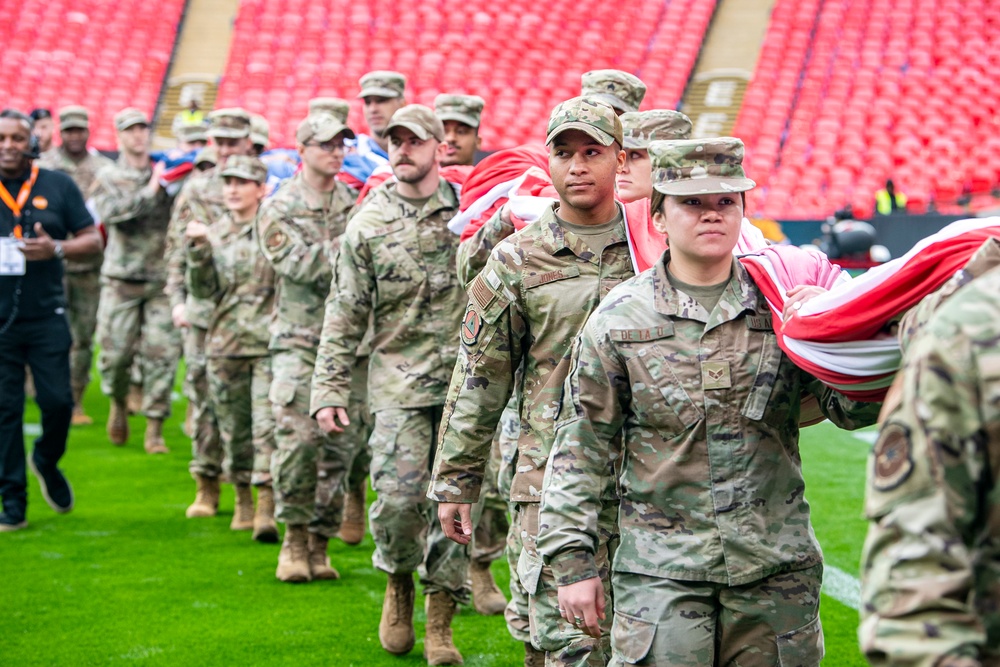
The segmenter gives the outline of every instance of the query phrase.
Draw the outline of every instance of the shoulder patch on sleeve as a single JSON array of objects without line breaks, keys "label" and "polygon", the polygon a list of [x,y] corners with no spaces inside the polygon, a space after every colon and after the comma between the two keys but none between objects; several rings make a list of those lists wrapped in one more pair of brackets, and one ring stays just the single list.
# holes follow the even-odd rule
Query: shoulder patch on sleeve
[{"label": "shoulder patch on sleeve", "polygon": [[890,491],[901,485],[910,475],[914,467],[910,439],[909,429],[900,424],[891,422],[884,427],[875,444],[872,457],[873,465],[873,485],[876,490],[884,492]]},{"label": "shoulder patch on sleeve", "polygon": [[275,225],[270,228],[266,233],[264,237],[264,244],[267,249],[272,252],[279,250],[288,243],[288,237],[281,229],[281,228]]},{"label": "shoulder patch on sleeve", "polygon": [[468,346],[475,345],[482,329],[483,321],[482,317],[474,305],[470,303],[467,309],[461,328],[461,338],[463,343]]},{"label": "shoulder patch on sleeve", "polygon": [[473,281],[469,288],[469,293],[472,300],[479,308],[480,310],[484,311],[499,297],[487,283],[481,275],[477,275]]}]

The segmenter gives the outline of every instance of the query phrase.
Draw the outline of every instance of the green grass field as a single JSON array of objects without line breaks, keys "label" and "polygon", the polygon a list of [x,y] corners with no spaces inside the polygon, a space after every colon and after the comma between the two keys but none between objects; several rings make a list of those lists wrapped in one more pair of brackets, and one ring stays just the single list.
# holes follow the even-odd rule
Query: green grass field
[{"label": "green grass field", "polygon": [[[130,664],[182,666],[247,665],[425,666],[422,656],[423,609],[417,610],[417,647],[406,657],[394,657],[381,650],[376,634],[386,576],[373,570],[370,558],[373,546],[369,535],[357,548],[331,541],[331,558],[342,580],[291,586],[274,579],[278,545],[262,545],[228,529],[233,503],[231,487],[224,487],[220,516],[210,519],[186,520],[184,510],[194,497],[194,484],[187,472],[189,442],[180,429],[180,416],[172,418],[165,429],[171,454],[152,458],[142,451],[143,418],[131,417],[132,438],[127,446],[116,449],[105,438],[106,401],[92,384],[85,403],[96,424],[73,429],[63,467],[75,487],[76,509],[62,517],[48,509],[30,473],[28,529],[0,536],[4,630],[0,648],[0,667]],[[867,444],[824,423],[805,431],[802,447],[815,526],[829,565],[855,576],[865,529],[861,513]],[[501,617],[483,617],[464,607],[454,623],[455,640],[469,666],[516,666],[523,660],[523,648],[509,637]],[[857,611],[825,594],[822,603],[828,666],[865,665],[856,648]],[[503,561],[493,564],[500,588],[507,589],[507,568]],[[38,413],[30,403],[25,421],[37,424]]]}]

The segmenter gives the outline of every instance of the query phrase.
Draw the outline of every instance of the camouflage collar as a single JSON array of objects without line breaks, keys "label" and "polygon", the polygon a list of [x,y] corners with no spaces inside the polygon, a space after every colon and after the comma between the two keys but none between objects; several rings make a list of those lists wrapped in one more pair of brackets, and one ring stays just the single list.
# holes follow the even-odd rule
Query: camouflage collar
[{"label": "camouflage collar", "polygon": [[[546,208],[536,223],[539,227],[539,236],[544,250],[554,257],[559,251],[567,250],[579,258],[596,264],[600,262],[600,255],[595,253],[586,243],[572,232],[565,229],[557,222],[555,211],[559,206],[559,202],[553,202],[551,206]],[[623,221],[608,240],[608,244],[626,242],[624,224],[624,208],[620,202],[616,202],[622,217]]]},{"label": "camouflage collar", "polygon": [[328,193],[324,193],[317,190],[306,181],[302,172],[298,172],[281,186],[284,188],[296,188],[301,195],[303,201],[308,209],[312,211],[325,211],[335,209],[333,205],[343,194],[345,186],[338,180],[335,185],[334,190]]},{"label": "camouflage collar", "polygon": [[[749,311],[764,315],[770,314],[762,297],[758,300],[759,292],[749,275],[737,258],[733,257],[733,269],[729,283],[714,312],[716,316],[712,317],[700,307],[690,314],[700,315],[692,318],[706,323],[706,332],[722,323],[735,319],[744,312]],[[667,266],[670,256],[669,248],[656,265],[653,282],[655,311],[670,317],[681,316],[679,292],[672,287],[667,276]]]},{"label": "camouflage collar", "polygon": [[152,171],[152,161],[145,168],[139,169],[134,167],[129,164],[124,155],[124,153],[121,153],[116,161],[116,165],[130,176],[138,178],[141,177],[148,180]]},{"label": "camouflage collar", "polygon": [[[459,200],[454,188],[445,178],[439,178],[438,188],[415,214],[414,219],[419,220],[427,218],[443,210],[452,209],[457,213],[459,206]],[[391,212],[393,219],[404,216],[398,215],[402,207],[411,212],[414,208],[408,203],[403,201],[397,192],[397,185],[396,181],[391,181],[376,189],[374,199],[383,211]]]}]

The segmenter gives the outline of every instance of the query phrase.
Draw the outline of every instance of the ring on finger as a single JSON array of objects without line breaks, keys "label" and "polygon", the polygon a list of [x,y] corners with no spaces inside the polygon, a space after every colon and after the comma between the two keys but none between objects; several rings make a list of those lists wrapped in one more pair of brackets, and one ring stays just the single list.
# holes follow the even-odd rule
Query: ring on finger
[{"label": "ring on finger", "polygon": [[574,617],[574,622],[572,623],[576,626],[578,626],[583,623],[583,619],[579,617]]}]

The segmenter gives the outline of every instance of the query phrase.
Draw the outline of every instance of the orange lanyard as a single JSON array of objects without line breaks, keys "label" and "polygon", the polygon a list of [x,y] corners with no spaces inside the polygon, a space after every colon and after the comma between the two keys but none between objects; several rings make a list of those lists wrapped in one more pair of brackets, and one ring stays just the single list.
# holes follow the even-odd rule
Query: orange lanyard
[{"label": "orange lanyard", "polygon": [[23,208],[36,181],[39,169],[37,165],[33,164],[31,170],[30,178],[22,184],[16,200],[12,196],[3,184],[0,182],[0,199],[13,212],[15,221],[14,228],[14,237],[19,239],[23,237],[22,228],[20,223]]}]

